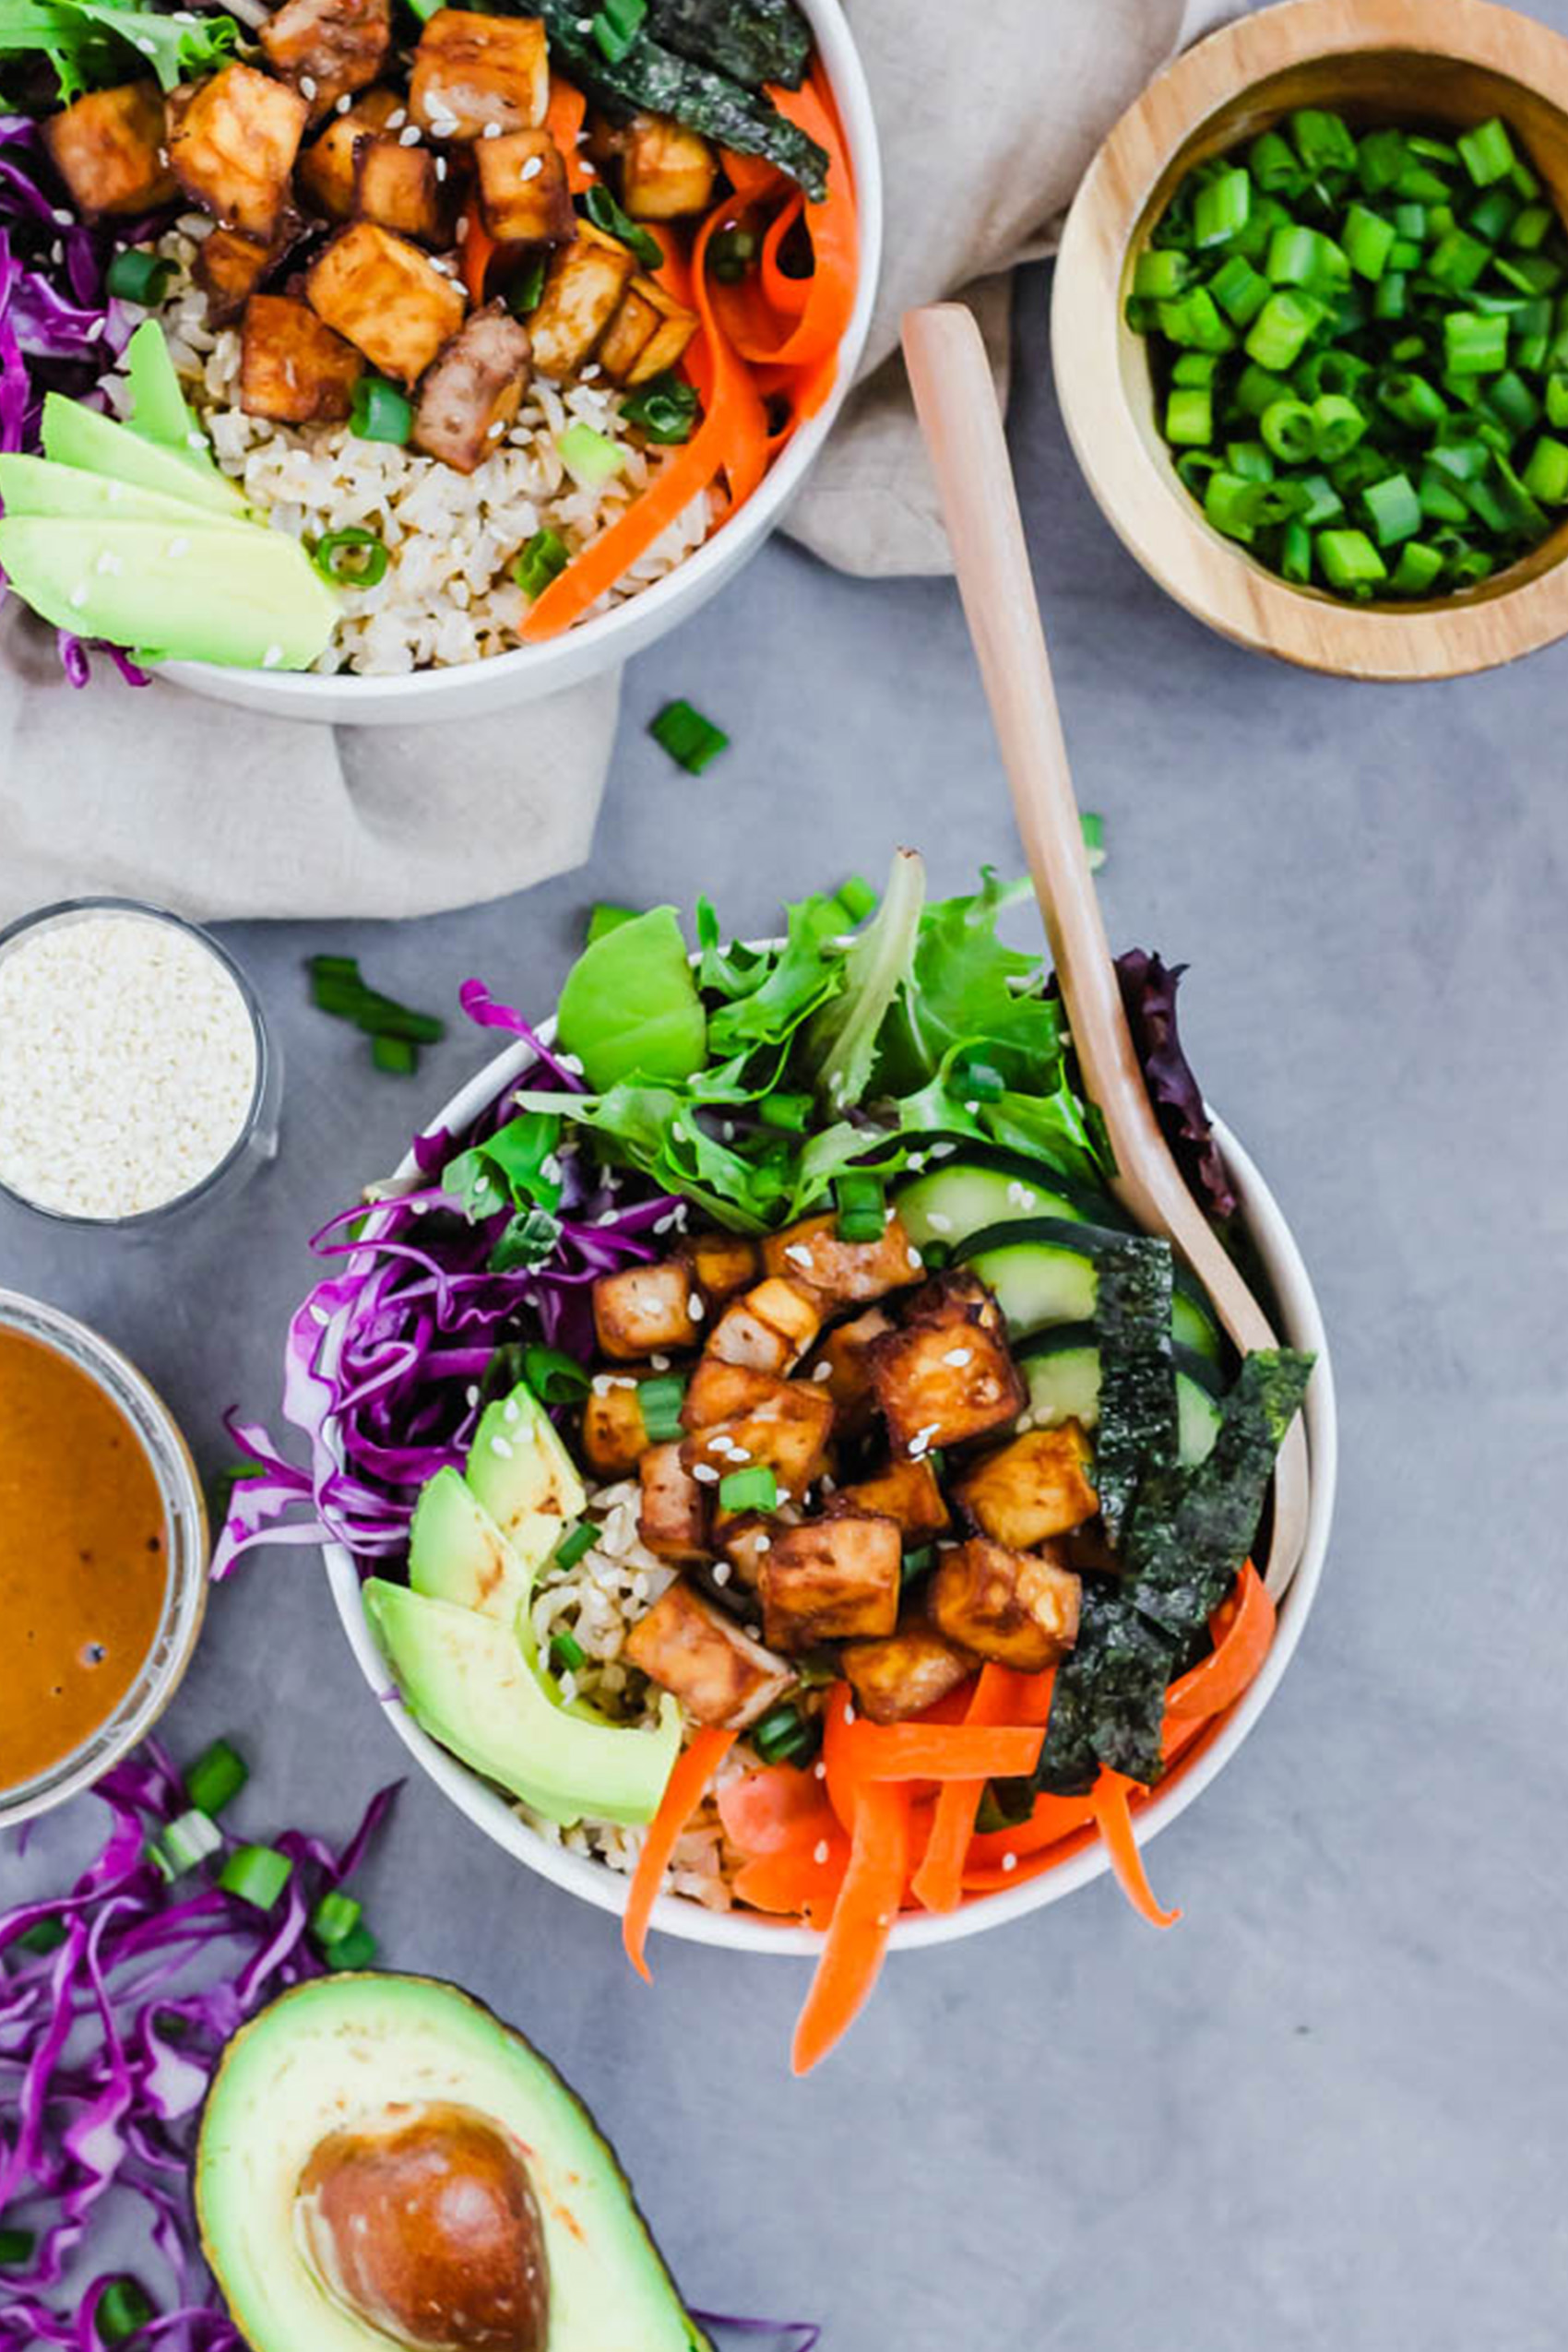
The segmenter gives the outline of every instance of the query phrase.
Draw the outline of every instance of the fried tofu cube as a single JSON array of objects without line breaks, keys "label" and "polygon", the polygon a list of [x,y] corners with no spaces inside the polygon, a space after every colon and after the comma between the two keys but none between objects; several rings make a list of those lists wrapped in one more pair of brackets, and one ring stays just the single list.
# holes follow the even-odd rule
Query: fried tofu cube
[{"label": "fried tofu cube", "polygon": [[1032,1673],[1054,1665],[1072,1649],[1078,1634],[1081,1581],[1054,1550],[1020,1552],[981,1536],[944,1552],[928,1586],[927,1606],[940,1633],[979,1657]]},{"label": "fried tofu cube", "polygon": [[279,244],[264,244],[228,230],[214,228],[199,245],[193,267],[194,279],[208,297],[208,317],[213,325],[224,325],[238,316],[268,271],[276,267],[285,247]]},{"label": "fried tofu cube", "polygon": [[680,1443],[667,1443],[651,1447],[641,1455],[637,1467],[642,1493],[638,1529],[643,1542],[657,1557],[681,1566],[702,1562],[711,1557],[706,1492],[683,1463]]},{"label": "fried tofu cube", "polygon": [[270,243],[279,231],[291,196],[292,170],[309,113],[307,102],[285,83],[242,63],[233,63],[200,84],[181,87],[169,101],[168,154],[178,186],[224,225],[261,243]]},{"label": "fried tofu cube", "polygon": [[412,435],[414,445],[463,473],[470,473],[493,452],[517,413],[530,374],[531,343],[526,328],[497,302],[473,314],[431,365],[420,386]]},{"label": "fried tofu cube", "polygon": [[310,269],[306,283],[310,302],[320,316],[359,349],[383,374],[411,386],[462,324],[466,304],[461,287],[439,270],[420,248],[369,221],[356,221],[333,238]]},{"label": "fried tofu cube", "polygon": [[742,1416],[787,1393],[790,1384],[774,1375],[728,1362],[705,1354],[688,1384],[681,1409],[681,1424],[690,1432],[699,1431]]},{"label": "fried tofu cube", "polygon": [[742,1730],[758,1721],[796,1681],[792,1668],[753,1639],[719,1610],[683,1582],[673,1585],[627,1634],[624,1655],[629,1662],[679,1699],[686,1715],[698,1723]]},{"label": "fried tofu cube", "polygon": [[846,1433],[860,1433],[869,1425],[875,1411],[875,1398],[867,1357],[872,1343],[896,1328],[890,1316],[881,1308],[873,1308],[862,1315],[833,1327],[823,1338],[809,1375],[825,1385],[837,1407],[839,1430]]},{"label": "fried tofu cube", "polygon": [[785,1651],[805,1650],[823,1641],[885,1637],[893,1633],[897,1618],[901,1581],[902,1541],[897,1523],[885,1517],[848,1515],[789,1528],[776,1536],[765,1558],[761,1577],[765,1633],[769,1646]]},{"label": "fried tofu cube", "polygon": [[981,1533],[1014,1550],[1028,1550],[1075,1529],[1096,1515],[1099,1502],[1089,1474],[1091,1453],[1086,1434],[1075,1420],[1056,1429],[1028,1432],[973,1466],[957,1483],[957,1498],[968,1520]]},{"label": "fried tofu cube", "polygon": [[1027,1393],[1005,1341],[994,1300],[976,1277],[961,1271],[944,1276],[921,1292],[906,1325],[874,1342],[867,1356],[876,1397],[897,1452],[920,1456],[933,1447],[957,1445],[983,1436],[1010,1423],[1023,1408]]},{"label": "fried tofu cube", "polygon": [[551,264],[541,299],[529,319],[539,373],[559,383],[587,361],[610,323],[636,266],[635,257],[622,244],[584,222],[575,242],[558,250]]},{"label": "fried tofu cube", "polygon": [[717,1232],[688,1237],[681,1242],[676,1255],[688,1267],[694,1284],[709,1308],[719,1307],[756,1282],[762,1269],[759,1247],[750,1237]]},{"label": "fried tofu cube", "polygon": [[347,113],[337,115],[300,156],[296,172],[301,193],[315,209],[329,220],[347,221],[353,212],[355,195],[355,151],[362,139],[384,129],[402,104],[395,92],[385,88],[369,90]]},{"label": "fried tofu cube", "polygon": [[636,219],[663,220],[706,211],[712,201],[717,166],[714,149],[705,137],[665,116],[648,113],[636,113],[617,141],[623,162],[623,199],[627,212]]},{"label": "fried tofu cube", "polygon": [[811,1287],[835,1307],[868,1303],[921,1280],[923,1263],[897,1216],[891,1217],[877,1241],[848,1243],[838,1236],[837,1217],[830,1213],[802,1221],[767,1239],[763,1248],[768,1271]]},{"label": "fried tofu cube", "polygon": [[899,1525],[907,1543],[918,1544],[946,1530],[951,1515],[932,1463],[922,1455],[918,1460],[896,1460],[876,1475],[846,1485],[833,1498],[828,1509],[835,1515],[842,1509],[890,1516]]},{"label": "fried tofu cube", "polygon": [[877,1724],[889,1724],[917,1716],[958,1688],[980,1669],[978,1657],[915,1619],[884,1640],[848,1643],[841,1653],[841,1663],[860,1712]]},{"label": "fried tofu cube", "polygon": [[615,1479],[633,1472],[653,1442],[647,1432],[640,1397],[642,1380],[655,1375],[640,1370],[637,1374],[596,1374],[582,1409],[581,1447],[588,1467],[601,1479]]},{"label": "fried tofu cube", "polygon": [[312,121],[329,115],[339,98],[364,89],[375,81],[392,46],[390,0],[286,0],[261,24],[258,38],[273,71],[294,87],[308,104]]},{"label": "fried tofu cube", "polygon": [[452,213],[444,184],[436,170],[437,158],[428,147],[404,146],[394,133],[358,137],[354,155],[353,210],[356,216],[425,244],[442,246],[449,241]]},{"label": "fried tofu cube", "polygon": [[240,406],[245,414],[296,425],[345,421],[350,413],[353,387],[364,367],[359,352],[321,321],[306,303],[288,297],[256,293],[246,305],[242,330]]},{"label": "fried tofu cube", "polygon": [[481,208],[486,228],[498,243],[569,243],[576,237],[577,222],[567,184],[565,160],[547,128],[523,129],[479,140],[474,148]]},{"label": "fried tofu cube", "polygon": [[823,1317],[815,1301],[793,1283],[771,1277],[733,1302],[720,1318],[708,1343],[708,1352],[726,1361],[780,1375],[791,1369],[816,1338]]},{"label": "fried tofu cube", "polygon": [[695,1347],[698,1335],[698,1318],[693,1313],[693,1292],[689,1274],[679,1261],[634,1265],[595,1280],[591,1301],[599,1347],[604,1354],[619,1360]]},{"label": "fried tofu cube", "polygon": [[740,1415],[689,1435],[682,1445],[683,1459],[704,1482],[713,1486],[729,1471],[758,1466],[773,1469],[780,1503],[796,1499],[820,1477],[836,1409],[823,1389],[801,1383],[776,1383],[776,1394]]},{"label": "fried tofu cube", "polygon": [[173,199],[177,184],[168,161],[164,100],[157,81],[148,79],[90,92],[42,122],[41,128],[49,154],[78,210],[89,218],[139,213],[160,208]]},{"label": "fried tofu cube", "polygon": [[602,372],[613,381],[631,386],[676,366],[699,326],[696,315],[682,306],[655,279],[640,274],[633,279],[600,343],[598,358]]},{"label": "fried tofu cube", "polygon": [[410,119],[435,137],[447,141],[476,141],[493,125],[502,135],[543,125],[549,105],[549,70],[545,26],[540,18],[485,15],[444,6],[427,21],[415,53],[410,89]]}]

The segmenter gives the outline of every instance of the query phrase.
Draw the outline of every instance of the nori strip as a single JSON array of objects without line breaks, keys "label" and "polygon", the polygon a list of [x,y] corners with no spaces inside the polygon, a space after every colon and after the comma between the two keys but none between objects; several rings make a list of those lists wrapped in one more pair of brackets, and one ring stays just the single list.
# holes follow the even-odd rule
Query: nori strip
[{"label": "nori strip", "polygon": [[1176,1670],[1176,1645],[1134,1609],[1116,1578],[1085,1576],[1079,1637],[1072,1655],[1057,1669],[1046,1740],[1035,1777],[1038,1788],[1061,1796],[1088,1792],[1102,1764],[1146,1786],[1158,1780],[1162,1768],[1161,1736],[1167,1688]]},{"label": "nori strip", "polygon": [[656,38],[691,60],[712,66],[749,88],[759,89],[770,80],[798,89],[804,78],[812,50],[811,29],[791,0],[652,0],[648,23]]},{"label": "nori strip", "polygon": [[640,31],[624,58],[612,65],[600,51],[578,0],[538,0],[551,47],[569,76],[591,99],[615,112],[647,110],[670,117],[731,148],[772,161],[802,184],[812,198],[820,201],[826,193],[827,154],[808,135],[786,120],[765,96],[747,89],[729,77],[680,55]]},{"label": "nori strip", "polygon": [[1173,1290],[1173,1256],[1169,1241],[1105,1232],[1098,1237],[1093,1250],[1098,1278],[1094,1324],[1099,1350],[1100,1374],[1099,1424],[1096,1435],[1096,1486],[1108,1541],[1119,1550],[1141,1478],[1175,1463],[1178,1447],[1177,1392],[1170,1331]]},{"label": "nori strip", "polygon": [[1213,1451],[1203,1464],[1185,1470],[1155,1470],[1142,1484],[1126,1534],[1123,1591],[1145,1617],[1179,1639],[1200,1627],[1229,1592],[1254,1540],[1279,1446],[1304,1397],[1314,1360],[1293,1350],[1268,1350],[1249,1355],[1221,1408],[1221,1424]]}]

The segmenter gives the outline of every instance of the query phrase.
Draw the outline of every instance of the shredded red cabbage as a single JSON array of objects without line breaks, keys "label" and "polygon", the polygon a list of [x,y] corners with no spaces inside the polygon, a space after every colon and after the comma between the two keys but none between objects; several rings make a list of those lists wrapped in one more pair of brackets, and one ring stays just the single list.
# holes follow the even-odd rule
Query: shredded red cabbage
[{"label": "shredded red cabbage", "polygon": [[[334,1265],[295,1311],[286,1344],[282,1416],[307,1439],[308,1462],[291,1462],[263,1427],[228,1416],[231,1435],[257,1475],[236,1480],[211,1572],[221,1578],[243,1552],[262,1545],[343,1542],[366,1572],[403,1548],[418,1491],[444,1466],[461,1467],[479,1418],[480,1384],[501,1345],[535,1338],[586,1360],[593,1345],[588,1289],[600,1275],[659,1254],[648,1233],[682,1206],[672,1195],[648,1193],[642,1180],[598,1165],[587,1146],[564,1143],[560,1153],[564,1191],[556,1251],[545,1265],[495,1272],[487,1263],[508,1213],[469,1224],[434,1180],[376,1204],[346,1208],[312,1238],[312,1250]],[[538,1058],[459,1136],[434,1128],[413,1138],[413,1155],[422,1178],[433,1180],[452,1158],[505,1124],[519,1085],[535,1092],[581,1089],[578,1074],[547,1049],[520,1014],[495,1002],[477,980],[461,988],[462,1009],[479,1025],[523,1039]]]},{"label": "shredded red cabbage", "polygon": [[[0,2214],[37,2236],[28,2263],[6,2270],[0,2303],[0,2346],[65,2346],[74,2352],[100,2352],[94,2316],[113,2275],[96,2275],[64,2310],[47,2295],[93,2262],[95,2223],[129,2196],[144,2208],[151,2248],[170,2277],[170,2306],[137,2334],[137,2345],[172,2341],[194,2352],[235,2352],[241,2345],[197,2253],[187,2190],[197,2112],[223,2046],[244,2021],[284,1989],[325,1972],[304,1932],[315,1902],[352,1874],[397,1793],[384,1788],[341,1850],[297,1830],[271,1841],[295,1863],[284,1901],[266,1914],[197,1873],[168,1884],[148,1854],[148,1836],[188,1809],[189,1798],[167,1754],[152,1740],[96,1784],[112,1819],[104,1847],[66,1895],[18,1904],[0,1915]],[[65,1941],[46,1954],[27,1952],[18,1940],[42,1926],[65,1930]]]}]

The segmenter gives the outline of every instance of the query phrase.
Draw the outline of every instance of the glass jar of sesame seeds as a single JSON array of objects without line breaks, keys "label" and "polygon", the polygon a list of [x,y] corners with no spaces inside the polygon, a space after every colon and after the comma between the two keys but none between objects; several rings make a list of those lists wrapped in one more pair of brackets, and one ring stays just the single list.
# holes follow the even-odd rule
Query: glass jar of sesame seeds
[{"label": "glass jar of sesame seeds", "polygon": [[71,1224],[138,1229],[229,1194],[276,1154],[281,1065],[253,989],[231,957],[205,931],[167,911],[128,899],[91,897],[45,907],[0,932],[0,1191],[40,1214]]}]

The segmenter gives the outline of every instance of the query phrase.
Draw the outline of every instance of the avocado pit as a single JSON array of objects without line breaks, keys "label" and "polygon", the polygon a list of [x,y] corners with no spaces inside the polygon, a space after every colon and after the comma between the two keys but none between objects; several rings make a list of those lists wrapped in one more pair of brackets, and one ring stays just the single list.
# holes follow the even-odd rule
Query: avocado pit
[{"label": "avocado pit", "polygon": [[525,2163],[516,2143],[479,2110],[455,2104],[398,2105],[370,2123],[331,2132],[317,2144],[299,2177],[294,2198],[295,2230],[302,2251],[322,2287],[348,2312],[414,2352],[546,2352],[551,2296],[542,2221]]}]

